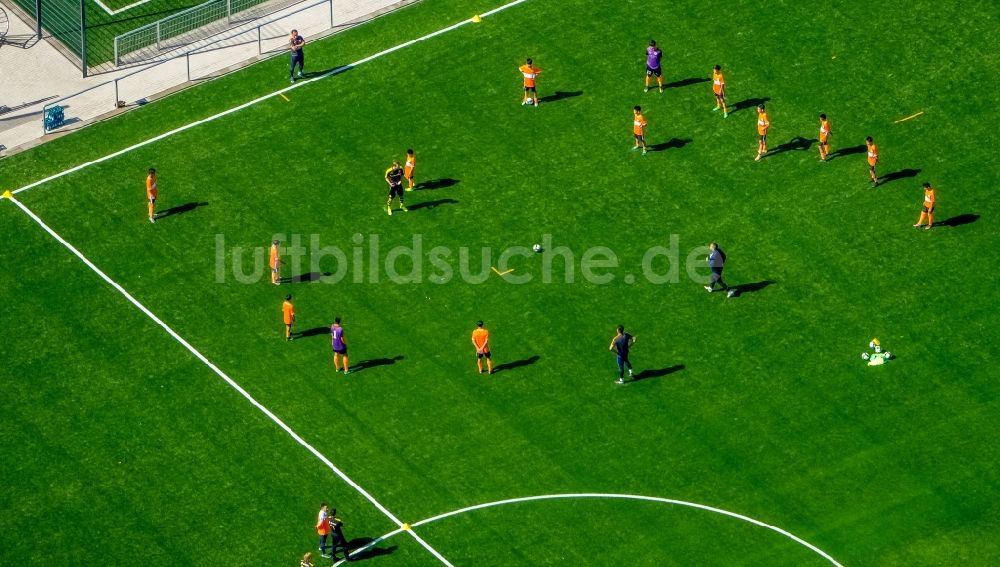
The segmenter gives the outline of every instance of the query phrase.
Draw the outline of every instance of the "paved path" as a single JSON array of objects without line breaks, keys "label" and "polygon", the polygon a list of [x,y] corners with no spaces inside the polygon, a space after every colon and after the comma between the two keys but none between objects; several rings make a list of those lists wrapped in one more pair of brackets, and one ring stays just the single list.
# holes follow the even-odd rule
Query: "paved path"
[{"label": "paved path", "polygon": [[[319,0],[309,0],[219,35],[216,43],[199,42],[199,51],[188,57],[180,57],[151,67],[122,69],[85,78],[79,69],[48,43],[56,40],[26,41],[33,31],[33,27],[6,9],[11,22],[8,37],[18,43],[0,45],[0,105],[12,109],[0,114],[0,145],[5,146],[0,155],[9,156],[94,122],[134,108],[141,99],[151,100],[175,90],[196,84],[200,80],[242,67],[284,51],[289,29],[295,28],[310,41],[419,0],[334,0],[332,23],[329,4],[324,3],[306,10],[301,9]],[[59,103],[65,107],[66,126],[52,133],[43,133],[42,110],[44,104],[94,87],[89,91]],[[258,25],[270,21],[275,21],[260,28],[260,54],[258,50]],[[124,109],[116,109],[118,99],[127,103]],[[116,91],[113,79],[119,79]]]}]

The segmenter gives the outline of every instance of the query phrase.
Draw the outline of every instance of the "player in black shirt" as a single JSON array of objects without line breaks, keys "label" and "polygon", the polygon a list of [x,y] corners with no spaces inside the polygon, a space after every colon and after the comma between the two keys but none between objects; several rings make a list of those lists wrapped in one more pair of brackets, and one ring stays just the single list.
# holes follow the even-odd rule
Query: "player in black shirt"
[{"label": "player in black shirt", "polygon": [[385,179],[389,186],[387,202],[387,212],[391,217],[392,213],[392,201],[394,197],[398,197],[401,210],[405,212],[409,212],[404,202],[404,191],[402,186],[402,182],[404,175],[404,171],[398,162],[394,161],[390,167],[385,171]]}]

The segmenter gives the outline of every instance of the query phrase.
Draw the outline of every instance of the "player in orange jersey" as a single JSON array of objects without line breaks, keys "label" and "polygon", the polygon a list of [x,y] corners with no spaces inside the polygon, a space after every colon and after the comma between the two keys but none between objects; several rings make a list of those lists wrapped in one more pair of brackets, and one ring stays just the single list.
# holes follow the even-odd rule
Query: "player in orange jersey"
[{"label": "player in orange jersey", "polygon": [[912,226],[919,227],[923,225],[926,217],[927,223],[924,230],[930,230],[933,225],[933,217],[936,200],[936,196],[934,188],[927,182],[923,183],[924,195],[923,208],[917,223]]},{"label": "player in orange jersey", "polygon": [[770,124],[768,116],[764,105],[760,103],[757,107],[758,114],[757,127],[759,138],[758,150],[755,161],[759,161],[767,152],[767,136]]},{"label": "player in orange jersey", "polygon": [[404,169],[404,176],[408,182],[408,186],[405,191],[414,191],[414,178],[415,158],[414,149],[408,149]]},{"label": "player in orange jersey", "polygon": [[157,183],[157,177],[155,169],[149,168],[146,180],[146,190],[148,205],[148,218],[150,223],[155,223],[156,214],[155,211],[155,202],[158,194]]},{"label": "player in orange jersey", "polygon": [[271,277],[273,285],[280,285],[280,252],[279,248],[280,244],[280,240],[274,240],[270,248],[269,257],[269,265],[271,269]]},{"label": "player in orange jersey", "polygon": [[873,187],[877,187],[878,183],[878,177],[876,173],[876,167],[879,157],[877,147],[873,141],[872,137],[868,136],[865,140],[867,149],[867,160],[869,168],[869,173]]},{"label": "player in orange jersey", "polygon": [[476,349],[477,365],[479,373],[483,373],[482,363],[482,359],[485,358],[487,362],[488,373],[493,374],[493,365],[491,357],[490,347],[488,342],[489,338],[489,332],[484,327],[484,321],[478,320],[476,329],[472,333],[472,342]]},{"label": "player in orange jersey", "polygon": [[283,320],[285,325],[285,337],[287,341],[292,341],[292,329],[295,319],[295,312],[294,307],[291,301],[292,297],[290,294],[285,297],[282,307]]},{"label": "player in orange jersey", "polygon": [[821,161],[826,161],[826,157],[829,152],[829,137],[831,133],[830,127],[825,113],[821,113],[819,116],[820,120],[819,141],[819,152]]},{"label": "player in orange jersey", "polygon": [[519,71],[523,74],[523,93],[522,105],[529,105],[533,103],[534,107],[538,107],[539,103],[536,86],[536,79],[542,70],[535,66],[531,58],[528,58],[525,64],[519,67]]},{"label": "player in orange jersey", "polygon": [[712,112],[722,109],[724,118],[728,118],[728,113],[725,98],[725,82],[723,74],[719,65],[715,65],[712,76],[713,90],[716,101],[716,105]]},{"label": "player in orange jersey", "polygon": [[644,134],[647,123],[642,114],[641,107],[637,105],[633,110],[633,134],[635,142],[633,150],[642,148],[642,155],[647,155],[647,150]]}]

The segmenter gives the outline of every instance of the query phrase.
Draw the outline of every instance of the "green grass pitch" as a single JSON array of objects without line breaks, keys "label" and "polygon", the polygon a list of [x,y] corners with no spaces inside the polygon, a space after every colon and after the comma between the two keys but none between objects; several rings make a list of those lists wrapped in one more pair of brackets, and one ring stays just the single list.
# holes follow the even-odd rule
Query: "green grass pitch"
[{"label": "green grass pitch", "polygon": [[[518,497],[567,493],[616,493],[682,500],[738,513],[786,530],[848,565],[995,565],[1000,559],[997,349],[995,262],[998,246],[996,81],[1000,10],[992,3],[769,3],[530,1],[416,44],[236,112],[20,193],[18,199],[404,522],[412,523],[467,506]],[[398,527],[19,210],[2,200],[0,420],[0,564],[292,565],[316,544],[312,524],[323,499],[340,509],[349,538],[360,544]],[[566,499],[525,502],[473,511],[414,528],[454,565],[827,565],[823,558],[774,530],[681,505],[618,499]],[[287,86],[287,60],[279,57],[0,161],[0,190],[11,190]],[[311,72],[333,69],[504,4],[501,0],[428,0],[306,48]],[[247,274],[274,234],[360,254],[365,268],[336,282],[241,283],[233,271],[238,255]],[[712,240],[729,253],[725,279],[745,290],[735,298],[706,293],[681,265],[677,283],[651,283],[641,268],[647,250],[676,241],[680,261]],[[411,212],[386,215],[383,171],[410,146],[418,153],[418,180],[436,184],[405,195]],[[377,236],[381,256],[420,241],[422,281],[403,284],[369,276],[370,247]],[[830,116],[834,152],[876,138],[887,183],[871,189],[862,152],[819,163],[815,142],[820,111]],[[572,284],[557,259],[553,281],[542,280],[543,254],[514,255],[505,280],[491,271],[503,250],[545,240],[575,255]],[[371,565],[439,565],[412,537],[401,533],[379,544]],[[618,386],[608,343],[618,322],[638,336],[632,359],[646,378]],[[335,375],[323,328],[343,317],[356,374]],[[477,318],[486,320],[499,373],[477,375],[469,335]],[[654,37],[664,50],[666,93],[643,93],[644,47]],[[541,69],[539,109],[521,108],[518,67],[530,55]],[[151,226],[146,222],[142,181],[149,166],[160,171],[160,210],[178,210]],[[755,99],[767,101],[774,154],[755,164]],[[710,68],[719,63],[726,72],[729,102],[740,107],[726,119],[712,111]],[[588,282],[579,266],[585,250],[613,250],[618,266],[597,269],[611,281]],[[915,231],[924,179],[938,188],[937,228]],[[643,105],[652,152],[643,157],[631,149],[631,107]],[[309,254],[285,276],[338,272],[334,257]],[[293,293],[301,339],[283,341],[279,304]],[[876,336],[898,359],[871,369],[858,356]],[[459,273],[461,247],[471,251],[471,272],[482,272],[481,249],[490,248],[485,282],[469,283]],[[452,252],[448,282],[427,255],[435,246]]]}]

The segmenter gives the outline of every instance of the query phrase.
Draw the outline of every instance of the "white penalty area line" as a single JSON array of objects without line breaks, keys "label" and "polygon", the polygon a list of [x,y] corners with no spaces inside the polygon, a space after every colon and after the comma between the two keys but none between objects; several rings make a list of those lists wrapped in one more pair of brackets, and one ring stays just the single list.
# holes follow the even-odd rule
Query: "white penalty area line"
[{"label": "white penalty area line", "polygon": [[94,0],[95,3],[109,15],[116,15],[152,1],[153,0],[141,0],[137,2],[130,4],[118,9],[112,10],[100,0]]},{"label": "white penalty area line", "polygon": [[[470,18],[415,39],[410,40],[361,59],[353,63],[339,67],[317,77],[300,81],[290,86],[259,97],[242,104],[197,121],[192,122],[110,154],[84,163],[34,182],[12,191],[14,195],[97,164],[101,163],[198,126],[215,120],[278,96],[284,97],[285,93],[310,83],[336,75],[404,48],[454,30],[465,25],[473,23],[473,17]],[[487,17],[528,0],[515,0],[480,15],[480,17]]]},{"label": "white penalty area line", "polygon": [[[701,504],[679,500],[648,496],[627,494],[605,493],[570,493],[532,496],[508,499],[470,506],[428,518],[414,523],[411,527],[417,527],[461,514],[482,509],[518,503],[545,500],[568,499],[618,499],[648,501],[676,505],[698,509],[734,518],[768,529],[784,536],[807,548],[837,567],[844,567],[824,551],[806,541],[783,529],[749,517],[744,515]],[[377,538],[365,546],[354,551],[350,555],[360,555],[377,544],[399,534],[404,529],[399,529]],[[333,565],[340,565],[345,561],[341,560]]]},{"label": "white penalty area line", "polygon": [[64,239],[22,203],[11,196],[5,195],[4,199],[12,202],[57,241],[69,250],[102,279],[116,290],[137,308],[159,326],[254,406],[283,430],[299,444],[311,453],[346,483],[360,494],[395,524],[406,531],[443,564],[452,567],[451,563],[401,521],[371,495],[331,462],[328,458],[307,442],[278,417],[249,394],[246,390],[233,380],[163,321],[143,305],[132,295],[95,265],[70,243]]}]

